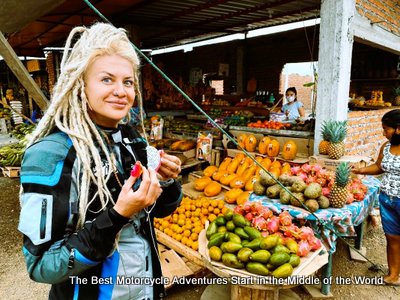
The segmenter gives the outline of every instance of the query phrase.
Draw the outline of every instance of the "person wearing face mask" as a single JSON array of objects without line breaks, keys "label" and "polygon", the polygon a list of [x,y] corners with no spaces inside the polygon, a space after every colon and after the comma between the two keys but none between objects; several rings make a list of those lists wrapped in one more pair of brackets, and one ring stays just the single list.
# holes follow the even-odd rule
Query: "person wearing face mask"
[{"label": "person wearing face mask", "polygon": [[305,111],[303,103],[298,100],[297,97],[297,91],[295,87],[289,87],[286,91],[285,95],[287,100],[286,104],[282,106],[282,112],[284,112],[285,113],[288,120],[293,120],[300,119],[304,118],[305,114]]}]

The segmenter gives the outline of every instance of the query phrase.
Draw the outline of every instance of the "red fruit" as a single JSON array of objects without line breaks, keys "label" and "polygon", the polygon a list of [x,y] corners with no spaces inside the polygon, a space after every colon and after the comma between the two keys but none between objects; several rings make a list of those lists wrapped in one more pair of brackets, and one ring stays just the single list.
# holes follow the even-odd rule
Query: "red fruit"
[{"label": "red fruit", "polygon": [[130,174],[133,177],[138,178],[142,173],[142,167],[140,162],[138,160],[133,167]]}]

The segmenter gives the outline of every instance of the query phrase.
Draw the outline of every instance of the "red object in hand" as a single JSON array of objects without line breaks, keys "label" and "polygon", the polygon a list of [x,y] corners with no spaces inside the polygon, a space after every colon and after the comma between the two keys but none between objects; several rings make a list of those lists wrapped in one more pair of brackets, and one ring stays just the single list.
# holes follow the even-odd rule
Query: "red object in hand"
[{"label": "red object in hand", "polygon": [[142,173],[142,167],[140,162],[138,160],[133,167],[131,171],[130,175],[136,178],[138,178]]}]

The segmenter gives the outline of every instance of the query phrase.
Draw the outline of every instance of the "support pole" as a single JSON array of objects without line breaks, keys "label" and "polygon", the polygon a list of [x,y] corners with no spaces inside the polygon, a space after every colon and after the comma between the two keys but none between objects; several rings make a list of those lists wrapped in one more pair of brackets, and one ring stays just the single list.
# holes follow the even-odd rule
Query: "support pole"
[{"label": "support pole", "polygon": [[353,34],[351,28],[355,10],[355,0],[324,0],[321,4],[321,16],[319,42],[318,69],[318,78],[316,114],[316,124],[314,144],[314,153],[318,153],[318,145],[322,138],[320,132],[324,120],[346,120],[348,112],[348,105],[350,78],[351,65],[353,41]]}]

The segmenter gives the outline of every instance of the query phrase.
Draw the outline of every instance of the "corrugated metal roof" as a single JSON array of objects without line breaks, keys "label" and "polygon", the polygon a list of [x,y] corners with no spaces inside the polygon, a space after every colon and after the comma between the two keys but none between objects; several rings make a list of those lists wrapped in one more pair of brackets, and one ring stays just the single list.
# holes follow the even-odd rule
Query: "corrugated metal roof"
[{"label": "corrugated metal roof", "polygon": [[[132,39],[140,42],[140,47],[153,49],[170,45],[175,45],[190,41],[194,41],[253,29],[315,18],[319,16],[321,0],[229,0],[211,0],[207,1],[191,0],[98,0],[92,1],[94,6],[116,25],[135,29],[137,36]],[[61,45],[72,27],[78,25],[89,25],[100,18],[81,0],[69,0],[16,32],[8,32],[8,40],[19,55],[37,55],[40,50],[47,46]]]}]

